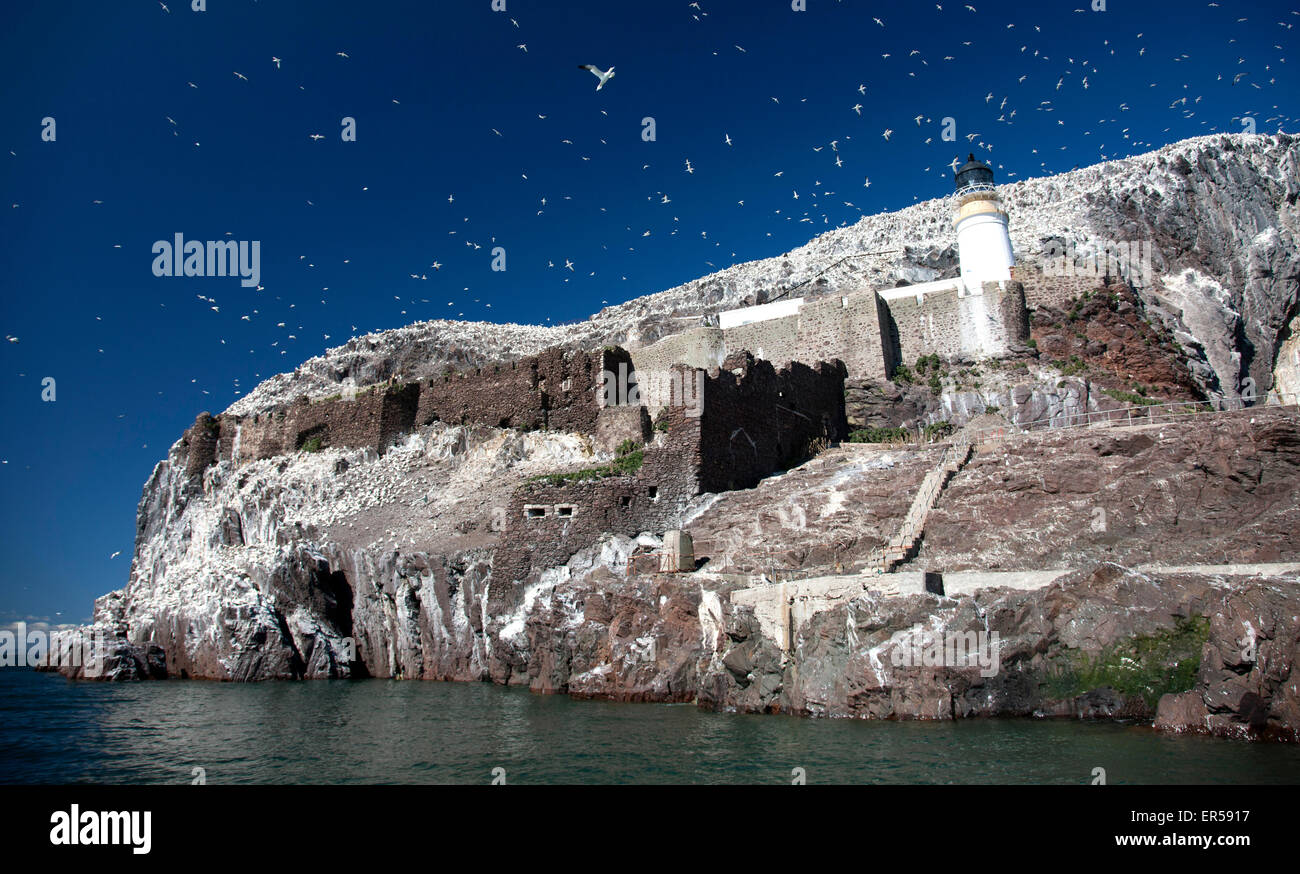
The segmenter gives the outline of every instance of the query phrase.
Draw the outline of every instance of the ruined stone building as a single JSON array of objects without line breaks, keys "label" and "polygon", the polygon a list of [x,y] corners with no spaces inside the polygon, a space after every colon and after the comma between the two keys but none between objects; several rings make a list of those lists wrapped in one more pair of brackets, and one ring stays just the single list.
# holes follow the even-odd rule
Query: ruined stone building
[{"label": "ruined stone building", "polygon": [[[506,513],[505,535],[494,568],[515,581],[526,579],[530,571],[560,565],[607,532],[636,536],[642,532],[660,533],[681,527],[689,505],[698,495],[754,487],[762,478],[805,459],[818,441],[836,442],[848,435],[844,409],[844,366],[838,361],[810,367],[796,362],[780,370],[748,353],[736,353],[719,368],[708,372],[677,365],[673,389],[654,421],[653,432],[640,435],[648,442],[642,465],[635,473],[569,482],[535,481],[518,488]],[[618,416],[632,409],[648,424],[647,408],[640,405],[601,408],[598,417]]]},{"label": "ruined stone building", "polygon": [[[197,486],[207,468],[220,460],[236,465],[304,449],[371,448],[381,453],[414,428],[440,422],[533,430],[560,430],[591,435],[597,447],[611,452],[621,445],[635,446],[641,462],[613,475],[607,470],[578,477],[558,476],[524,484],[517,490],[506,512],[502,543],[494,566],[503,577],[522,582],[534,570],[559,565],[607,531],[631,536],[678,528],[691,501],[700,494],[752,487],[767,476],[805,458],[818,441],[837,442],[848,434],[844,408],[844,366],[838,361],[810,366],[795,362],[778,370],[772,363],[741,351],[708,372],[677,363],[668,370],[674,387],[653,417],[636,392],[638,378],[631,355],[619,347],[609,347],[595,354],[556,348],[521,360],[435,378],[422,383],[381,385],[354,396],[301,402],[248,418],[202,415],[183,437],[189,475]],[[609,391],[611,375],[624,385],[622,390]]]}]

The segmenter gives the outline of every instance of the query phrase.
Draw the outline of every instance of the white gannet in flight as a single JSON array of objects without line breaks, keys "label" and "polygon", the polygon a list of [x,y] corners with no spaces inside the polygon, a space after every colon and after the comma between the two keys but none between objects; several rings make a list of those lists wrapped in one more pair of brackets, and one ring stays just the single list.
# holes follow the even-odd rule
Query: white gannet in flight
[{"label": "white gannet in flight", "polygon": [[579,69],[584,69],[590,71],[600,80],[596,90],[602,90],[606,83],[615,76],[614,67],[611,66],[607,71],[602,71],[597,67],[590,64],[579,65]]}]

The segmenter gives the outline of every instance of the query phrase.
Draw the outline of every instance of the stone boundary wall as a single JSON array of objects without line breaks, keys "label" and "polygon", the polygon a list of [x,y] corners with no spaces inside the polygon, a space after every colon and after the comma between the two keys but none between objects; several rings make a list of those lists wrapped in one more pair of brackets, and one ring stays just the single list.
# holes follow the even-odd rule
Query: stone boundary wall
[{"label": "stone boundary wall", "polygon": [[519,360],[430,378],[421,384],[421,395],[416,417],[417,425],[424,426],[439,420],[450,424],[489,423],[494,426],[516,427],[522,430],[540,430],[545,417],[535,356]]},{"label": "stone boundary wall", "polygon": [[810,364],[838,359],[844,361],[850,372],[860,378],[884,379],[897,363],[885,329],[887,309],[875,291],[868,289],[807,299],[795,315],[729,328],[723,331],[723,344],[727,355],[747,351],[780,367],[791,362]]},{"label": "stone boundary wall", "polygon": [[1069,300],[1082,294],[1104,286],[1103,277],[1089,276],[1060,276],[1046,275],[1039,271],[1026,271],[1016,270],[1015,280],[1021,283],[1024,289],[1025,302],[1028,307],[1050,306],[1056,309],[1067,309]]},{"label": "stone boundary wall", "polygon": [[961,316],[956,289],[951,293],[935,293],[923,296],[919,302],[915,296],[892,298],[887,304],[889,325],[888,329],[893,346],[898,350],[900,361],[910,367],[921,355],[938,354],[942,357],[951,357],[961,354],[963,347],[963,334],[957,326]]},{"label": "stone boundary wall", "polygon": [[[628,383],[638,385],[640,400],[652,416],[673,405],[672,390],[694,393],[695,385],[673,385],[672,374],[692,379],[723,364],[727,356],[745,351],[778,366],[840,360],[845,373],[860,378],[885,379],[897,365],[934,352],[946,357],[1006,355],[1029,334],[1022,283],[985,284],[983,294],[964,297],[942,290],[916,298],[893,290],[888,303],[873,289],[806,299],[796,315],[724,329],[698,327],[632,352],[613,346],[594,353],[553,348],[515,361],[435,378],[418,385],[374,387],[353,397],[299,403],[241,419],[202,417],[186,433],[187,468],[194,477],[217,459],[239,463],[297,451],[310,441],[319,445],[384,450],[400,435],[435,421],[529,430],[547,429],[603,435],[606,442],[642,431],[644,422],[607,417],[602,430],[600,414],[607,402],[604,374],[617,375],[613,405],[628,403]],[[774,458],[790,450],[789,441],[807,437],[774,412],[775,430],[755,420],[754,432],[770,432],[771,444],[755,451],[753,469],[770,474]],[[1037,295],[1061,298],[1087,290],[1096,281],[1090,277],[1046,277],[1035,273],[1027,278]],[[716,476],[716,482],[753,480],[738,460]],[[827,407],[821,396],[813,404],[819,413]],[[701,401],[697,393],[693,407],[698,415]]]},{"label": "stone boundary wall", "polygon": [[181,445],[186,454],[186,473],[192,480],[200,479],[207,467],[216,462],[220,451],[221,423],[219,419],[205,412],[197,417],[194,424],[182,434]]},{"label": "stone boundary wall", "polygon": [[728,356],[744,351],[749,351],[757,358],[766,360],[780,366],[789,362],[802,359],[804,352],[800,344],[801,333],[800,326],[802,310],[800,314],[747,324],[724,330],[724,340]]},{"label": "stone boundary wall", "polygon": [[[696,328],[631,351],[638,372],[662,374],[678,363],[705,370],[719,368],[728,356],[747,351],[779,368],[796,361],[808,365],[839,359],[845,362],[850,374],[883,380],[895,367],[898,358],[889,343],[884,319],[887,309],[873,289],[805,300],[798,314],[727,328]],[[668,403],[667,385],[646,379],[642,382],[642,399],[653,415]]]},{"label": "stone boundary wall", "polygon": [[837,294],[809,301],[800,312],[798,326],[797,355],[793,358],[808,364],[824,361],[842,360],[850,373],[859,378],[882,380],[892,373],[898,362],[897,353],[887,333],[888,307],[873,289],[842,294]]},{"label": "stone boundary wall", "polygon": [[[745,350],[780,367],[793,361],[809,364],[840,359],[854,379],[884,380],[891,376],[899,363],[909,364],[921,356],[936,353],[946,358],[1007,356],[1029,337],[1023,289],[1019,282],[984,283],[982,294],[960,296],[960,282],[953,279],[951,289],[926,289],[919,301],[904,288],[889,290],[889,300],[872,288],[806,299],[796,314],[724,329],[698,328],[631,352],[639,370],[653,373],[680,361],[699,367],[715,366],[722,358]],[[642,391],[643,400],[653,413],[666,402],[662,388]]]},{"label": "stone boundary wall", "polygon": [[[1018,348],[1023,348],[1030,338],[1031,330],[1028,307],[1024,293],[1023,284],[1013,281],[1008,283],[1005,291],[998,289],[1000,314],[1003,332],[1009,346],[1014,352]],[[995,284],[985,283],[985,295],[990,293],[990,286]]]},{"label": "stone boundary wall", "polygon": [[670,380],[662,377],[672,373],[675,365],[684,365],[689,368],[707,370],[720,367],[727,355],[723,330],[710,327],[697,327],[662,339],[650,345],[631,350],[630,355],[641,380],[639,384],[642,403],[647,406],[652,416],[670,404]]},{"label": "stone boundary wall", "polygon": [[604,451],[614,451],[628,439],[642,444],[652,438],[651,420],[646,407],[639,405],[604,406],[598,413],[594,437],[595,446]]},{"label": "stone boundary wall", "polygon": [[1012,347],[1026,342],[1029,328],[1022,287],[1017,281],[984,283],[980,293],[959,297],[957,291],[926,294],[919,301],[913,296],[898,296],[888,301],[889,332],[902,362],[910,367],[919,357],[935,354],[948,359],[992,357],[1002,357],[1012,353]]}]

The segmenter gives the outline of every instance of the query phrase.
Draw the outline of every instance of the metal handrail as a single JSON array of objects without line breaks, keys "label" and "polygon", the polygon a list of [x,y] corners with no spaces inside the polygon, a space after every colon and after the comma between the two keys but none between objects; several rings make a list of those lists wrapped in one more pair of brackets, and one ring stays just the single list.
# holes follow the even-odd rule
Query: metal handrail
[{"label": "metal handrail", "polygon": [[966,184],[949,196],[954,199],[959,198],[965,194],[975,192],[998,192],[998,187],[995,183],[981,182]]}]

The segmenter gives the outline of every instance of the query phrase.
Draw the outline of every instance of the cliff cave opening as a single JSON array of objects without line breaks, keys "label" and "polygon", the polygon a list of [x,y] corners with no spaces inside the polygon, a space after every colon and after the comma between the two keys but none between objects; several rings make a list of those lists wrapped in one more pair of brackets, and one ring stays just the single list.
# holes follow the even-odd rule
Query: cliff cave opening
[{"label": "cliff cave opening", "polygon": [[319,586],[325,597],[323,613],[325,619],[332,625],[339,635],[349,642],[348,651],[350,658],[349,664],[352,678],[364,678],[369,676],[353,634],[354,628],[353,617],[354,595],[353,590],[343,571],[331,571],[319,580]]},{"label": "cliff cave opening", "polygon": [[321,581],[321,587],[326,596],[325,617],[343,637],[351,636],[353,628],[352,610],[353,604],[353,593],[344,573],[340,571],[334,571],[327,574]]}]

